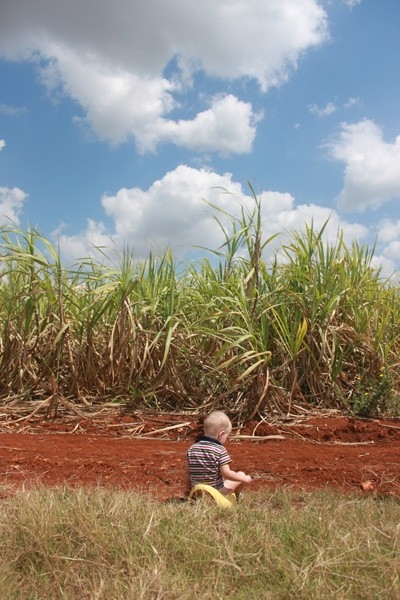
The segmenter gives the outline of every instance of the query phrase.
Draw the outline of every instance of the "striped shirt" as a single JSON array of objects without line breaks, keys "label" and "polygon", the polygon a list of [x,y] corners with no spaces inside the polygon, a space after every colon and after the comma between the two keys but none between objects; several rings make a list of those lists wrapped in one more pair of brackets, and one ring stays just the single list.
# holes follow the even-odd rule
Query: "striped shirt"
[{"label": "striped shirt", "polygon": [[188,463],[189,474],[192,487],[200,483],[207,484],[219,489],[224,486],[224,481],[221,475],[220,470],[221,466],[230,463],[231,459],[225,447],[216,439],[206,436],[202,436],[187,451],[186,456]]}]

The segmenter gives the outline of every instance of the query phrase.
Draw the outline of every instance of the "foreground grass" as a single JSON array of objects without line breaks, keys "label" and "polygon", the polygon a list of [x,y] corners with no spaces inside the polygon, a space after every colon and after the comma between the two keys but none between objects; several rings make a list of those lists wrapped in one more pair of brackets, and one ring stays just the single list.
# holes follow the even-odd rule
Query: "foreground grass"
[{"label": "foreground grass", "polygon": [[0,597],[11,600],[92,599],[127,599],[258,598],[279,600],[286,599],[399,599],[400,593],[400,507],[398,501],[344,496],[330,492],[296,493],[285,491],[250,494],[233,511],[223,512],[214,506],[200,502],[194,505],[158,503],[148,498],[125,492],[100,489],[41,489],[22,491],[1,501],[0,530],[2,557],[0,564]]}]

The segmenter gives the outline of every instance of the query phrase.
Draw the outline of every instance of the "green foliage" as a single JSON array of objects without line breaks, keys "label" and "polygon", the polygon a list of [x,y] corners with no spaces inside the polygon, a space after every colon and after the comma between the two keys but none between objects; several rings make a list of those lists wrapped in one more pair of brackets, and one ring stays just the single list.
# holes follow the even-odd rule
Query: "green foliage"
[{"label": "green foliage", "polygon": [[69,268],[62,264],[59,251],[36,231],[0,228],[0,397],[4,402],[17,398],[65,400],[88,403],[107,401],[116,397],[133,408],[201,411],[214,406],[225,408],[236,421],[265,416],[295,414],[314,407],[335,408],[364,415],[398,414],[399,408],[400,295],[394,282],[384,281],[372,265],[373,251],[355,243],[347,247],[340,232],[332,244],[324,241],[328,222],[317,232],[312,225],[291,233],[289,241],[280,247],[268,263],[262,257],[275,237],[263,238],[261,213],[262,203],[250,185],[254,205],[242,205],[239,218],[212,207],[223,234],[222,246],[197,263],[176,264],[170,251],[138,261],[129,250],[97,248],[99,260],[88,258]]},{"label": "green foliage", "polygon": [[400,412],[399,400],[390,373],[386,372],[385,368],[381,367],[380,371],[374,380],[371,376],[364,379],[357,379],[354,388],[352,397],[350,403],[354,414],[362,417],[381,416],[397,416]]}]

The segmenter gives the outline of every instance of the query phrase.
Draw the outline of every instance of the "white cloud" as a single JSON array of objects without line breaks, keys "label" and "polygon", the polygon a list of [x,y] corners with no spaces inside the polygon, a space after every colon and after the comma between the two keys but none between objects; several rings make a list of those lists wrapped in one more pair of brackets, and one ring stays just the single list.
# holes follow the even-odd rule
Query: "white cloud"
[{"label": "white cloud", "polygon": [[288,194],[273,192],[262,194],[267,203],[263,211],[263,229],[265,238],[276,233],[280,234],[269,247],[268,251],[277,250],[290,238],[292,232],[305,231],[305,226],[312,227],[317,233],[325,226],[323,238],[327,243],[334,245],[337,241],[338,235],[342,232],[344,241],[349,247],[354,240],[365,240],[368,236],[368,229],[362,224],[349,222],[341,218],[337,212],[329,208],[313,204],[305,204],[295,205],[295,199]]},{"label": "white cloud", "polygon": [[378,222],[376,229],[376,252],[374,256],[374,264],[377,266],[381,266],[383,275],[390,276],[395,271],[399,272],[400,268],[399,262],[400,252],[400,220],[390,220],[386,218]]},{"label": "white cloud", "polygon": [[345,109],[349,109],[355,106],[361,106],[362,104],[362,102],[360,98],[356,97],[349,97],[347,101],[343,105]]},{"label": "white cloud", "polygon": [[234,203],[231,196],[222,194],[217,188],[226,188],[242,196],[240,185],[232,182],[231,174],[220,175],[203,169],[199,170],[182,165],[169,172],[160,180],[155,181],[146,192],[139,188],[122,189],[114,196],[103,196],[102,201],[106,214],[114,220],[116,237],[121,241],[129,241],[140,255],[147,255],[148,245],[156,240],[161,249],[169,246],[182,255],[189,247],[200,244],[213,247],[219,243],[220,236],[219,229],[212,215],[212,210],[203,199],[214,202],[227,208]]},{"label": "white cloud", "polygon": [[[254,138],[256,121],[251,106],[232,96],[214,102],[210,109],[199,112],[186,120],[167,118],[173,108],[178,109],[178,101],[184,103],[185,96],[177,96],[193,79],[195,72],[202,71],[210,76],[230,80],[244,77],[257,80],[263,92],[286,81],[303,53],[308,49],[324,42],[327,37],[327,14],[316,0],[249,0],[245,3],[240,0],[170,0],[164,3],[157,0],[95,0],[60,2],[52,0],[3,0],[0,27],[0,55],[16,60],[35,60],[41,67],[43,80],[52,92],[61,91],[75,100],[83,108],[84,116],[78,116],[79,121],[90,126],[100,138],[117,144],[133,137],[141,151],[153,150],[159,141],[170,141],[198,151],[248,152]],[[235,124],[232,131],[228,131],[226,116],[220,109],[224,101]],[[199,138],[196,146],[191,139],[192,132]],[[210,144],[204,131],[211,129]]]},{"label": "white cloud", "polygon": [[80,234],[69,236],[61,231],[64,229],[63,225],[52,233],[52,236],[59,244],[63,254],[67,259],[76,260],[93,256],[99,257],[98,248],[105,248],[109,249],[111,245],[110,235],[106,231],[105,225],[88,218],[86,230]]},{"label": "white cloud", "polygon": [[313,104],[309,106],[309,111],[313,114],[317,115],[318,117],[322,117],[327,116],[336,112],[337,108],[337,107],[334,103],[330,102],[328,102],[325,107],[318,107],[317,105]]},{"label": "white cloud", "polygon": [[22,211],[24,202],[27,198],[27,194],[17,187],[12,188],[4,187],[0,187],[0,226],[13,224],[18,226],[19,220],[19,216]]},{"label": "white cloud", "polygon": [[378,240],[382,243],[389,243],[395,241],[400,240],[400,220],[394,221],[387,219],[383,219],[379,224]]},{"label": "white cloud", "polygon": [[375,253],[371,260],[371,267],[376,270],[379,270],[381,278],[391,279],[391,281],[398,284],[399,282],[399,267],[398,262],[389,258],[383,254],[381,255]]},{"label": "white cloud", "polygon": [[131,136],[135,136],[140,148],[146,150],[153,149],[157,140],[159,123],[162,122],[162,116],[170,111],[174,105],[173,99],[170,93],[173,87],[172,83],[162,77],[140,77],[133,73],[101,64],[97,58],[91,57],[83,61],[77,52],[56,46],[52,51],[52,56],[58,56],[41,69],[42,80],[50,91],[56,91],[60,88],[84,108],[85,117],[75,117],[75,121],[93,128],[100,138],[116,144],[122,143]]},{"label": "white cloud", "polygon": [[232,94],[224,97],[214,99],[209,109],[200,113],[191,121],[181,120],[177,122],[171,121],[165,122],[160,130],[160,136],[169,139],[179,145],[198,152],[216,151],[222,154],[239,153],[246,153],[251,151],[256,132],[255,125],[261,116],[253,113],[251,104],[240,101]]},{"label": "white cloud", "polygon": [[308,106],[309,112],[319,117],[325,117],[338,112],[338,110],[346,109],[347,110],[352,108],[356,106],[362,106],[361,98],[349,97],[347,101],[342,104],[338,104],[333,102],[329,102],[324,106],[319,106],[313,103]]},{"label": "white cloud", "polygon": [[376,250],[373,259],[373,264],[377,267],[381,267],[382,275],[387,276],[391,276],[395,271],[399,272],[400,268],[399,262],[400,250],[400,220],[390,220],[386,218],[381,220],[376,227]]},{"label": "white cloud", "polygon": [[4,149],[6,147],[6,143],[4,139],[0,139],[0,151]]},{"label": "white cloud", "polygon": [[340,134],[329,144],[331,155],[336,159],[345,163],[344,186],[337,199],[338,207],[344,211],[357,211],[362,212],[369,208],[376,209],[389,200],[400,198],[400,136],[397,136],[393,143],[385,142],[380,128],[369,119],[353,124],[342,123]]},{"label": "white cloud", "polygon": [[25,113],[26,109],[23,107],[17,107],[10,105],[2,103],[0,103],[0,114],[7,116],[17,116]]},{"label": "white cloud", "polygon": [[390,260],[393,265],[397,263],[398,265],[398,261],[400,254],[400,238],[397,239],[392,241],[384,248],[383,253],[385,260]]},{"label": "white cloud", "polygon": [[351,9],[352,9],[356,6],[360,4],[361,4],[362,0],[342,0],[342,3],[349,7]]}]

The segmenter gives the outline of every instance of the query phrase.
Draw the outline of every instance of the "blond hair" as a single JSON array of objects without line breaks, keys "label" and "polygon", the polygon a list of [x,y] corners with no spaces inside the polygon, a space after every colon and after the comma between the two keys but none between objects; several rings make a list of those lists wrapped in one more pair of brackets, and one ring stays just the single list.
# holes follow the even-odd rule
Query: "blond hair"
[{"label": "blond hair", "polygon": [[228,433],[230,433],[232,429],[232,425],[230,420],[228,416],[222,411],[218,410],[214,410],[205,418],[204,423],[204,431],[205,435],[216,438],[222,429]]}]

